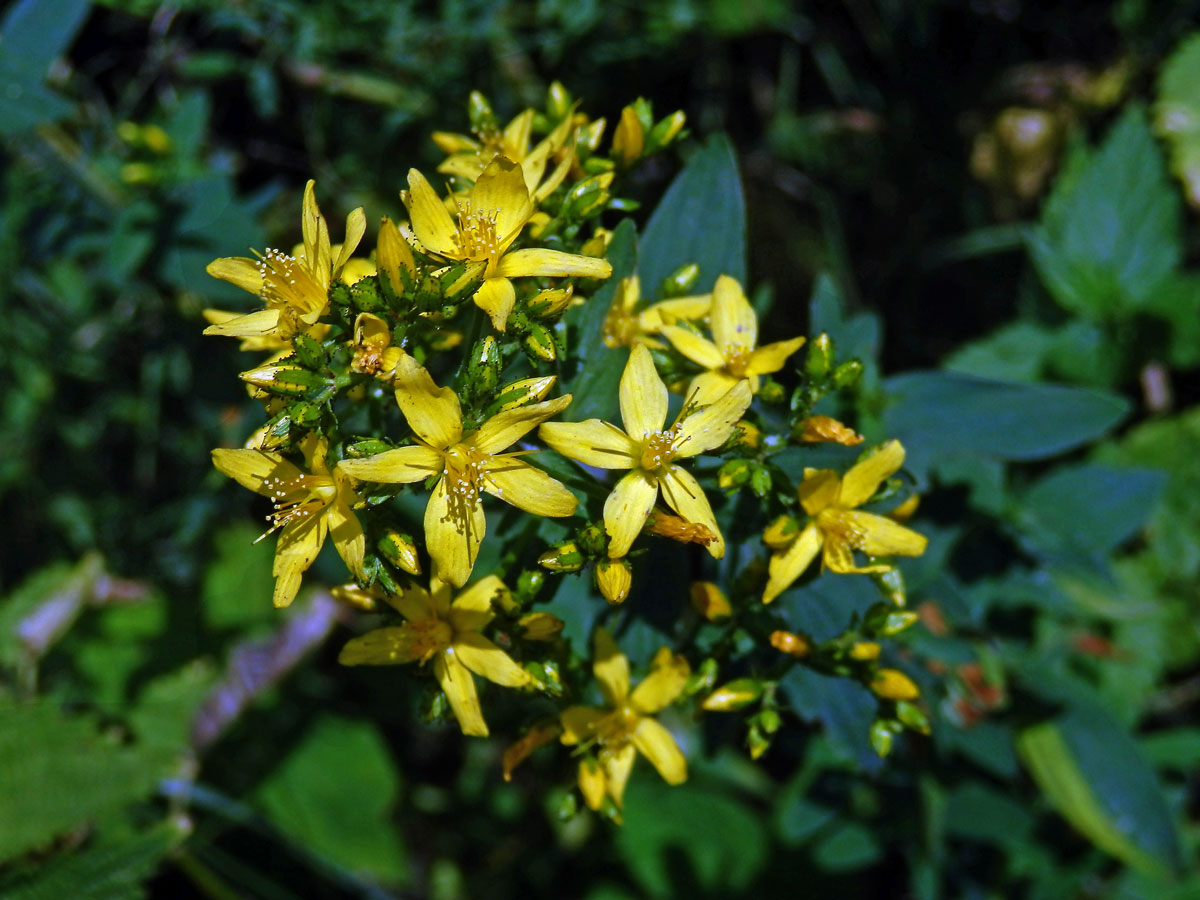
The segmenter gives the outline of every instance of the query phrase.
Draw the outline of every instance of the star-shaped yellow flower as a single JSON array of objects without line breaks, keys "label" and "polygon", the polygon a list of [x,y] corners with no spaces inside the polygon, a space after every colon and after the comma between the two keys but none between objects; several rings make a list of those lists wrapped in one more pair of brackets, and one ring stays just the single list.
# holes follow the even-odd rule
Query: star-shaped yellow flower
[{"label": "star-shaped yellow flower", "polygon": [[521,454],[501,452],[570,403],[570,395],[500,412],[464,437],[461,404],[450,388],[438,388],[429,373],[409,355],[400,357],[392,377],[398,404],[414,433],[417,443],[365,458],[343,460],[338,466],[342,472],[360,480],[387,483],[412,483],[440,475],[427,505],[424,522],[426,540],[438,577],[460,588],[470,576],[485,532],[485,519],[479,492],[486,492],[537,516],[571,516],[577,504],[575,496],[554,478],[517,458]]},{"label": "star-shaped yellow flower", "polygon": [[864,573],[885,571],[891,567],[884,564],[855,566],[853,551],[858,550],[872,556],[918,556],[924,552],[928,539],[889,518],[855,509],[870,499],[883,481],[897,471],[904,462],[905,451],[901,444],[893,439],[853,466],[842,476],[831,470],[806,469],[804,480],[799,488],[799,500],[811,519],[790,544],[772,555],[769,565],[769,577],[763,598],[766,604],[785,590],[805,571],[820,551],[825,566],[837,573]]},{"label": "star-shaped yellow flower", "polygon": [[347,478],[328,468],[325,461],[327,446],[323,439],[310,435],[299,444],[309,471],[304,471],[278,453],[252,449],[216,449],[212,451],[214,467],[243,486],[273,500],[276,510],[269,518],[273,525],[267,533],[280,529],[273,569],[276,580],[273,600],[277,607],[289,606],[298,591],[303,573],[315,560],[327,535],[331,536],[338,552],[356,578],[361,570],[365,547],[363,530],[351,507],[358,499]]},{"label": "star-shaped yellow flower", "polygon": [[692,380],[689,390],[696,393],[701,402],[706,402],[728,390],[735,383],[747,378],[753,392],[757,392],[760,375],[779,371],[790,356],[804,344],[805,338],[801,337],[757,347],[758,325],[756,316],[737,281],[725,274],[717,279],[712,296],[711,325],[713,340],[709,340],[683,327],[667,324],[660,331],[684,356],[708,370],[698,375]]},{"label": "star-shaped yellow flower", "polygon": [[594,673],[607,706],[603,709],[579,705],[570,707],[562,713],[562,744],[597,749],[596,757],[580,760],[579,785],[588,807],[600,808],[606,793],[620,809],[624,791],[637,752],[647,758],[669,784],[678,785],[687,779],[686,759],[670,733],[652,716],[673,702],[682,691],[690,675],[687,660],[664,647],[659,650],[645,679],[631,692],[628,660],[618,649],[607,631],[598,628],[595,638]]},{"label": "star-shaped yellow flower", "polygon": [[361,207],[350,213],[346,223],[346,240],[341,244],[336,260],[332,254],[328,226],[315,201],[314,182],[309,180],[304,193],[302,219],[303,253],[297,257],[271,248],[260,259],[238,258],[219,258],[206,267],[210,275],[232,283],[260,297],[266,305],[265,309],[215,322],[204,330],[206,334],[286,342],[295,334],[313,326],[327,308],[329,283],[340,276],[365,232],[365,216]]},{"label": "star-shaped yellow flower", "polygon": [[463,200],[456,200],[457,223],[451,216],[443,202],[420,172],[414,169],[409,172],[409,191],[401,196],[409,212],[413,236],[429,252],[450,260],[486,263],[483,282],[474,296],[475,304],[489,315],[496,330],[503,331],[516,299],[515,288],[510,279],[529,276],[544,277],[579,276],[593,278],[608,278],[612,266],[605,260],[547,249],[532,248],[509,250],[533,214],[534,206],[520,165],[498,156],[486,168]]},{"label": "star-shaped yellow flower", "polygon": [[655,337],[665,325],[674,324],[680,320],[694,320],[708,316],[711,305],[711,295],[673,298],[653,305],[639,312],[636,308],[640,298],[640,279],[634,275],[621,280],[603,324],[603,340],[606,345],[613,348],[641,343],[653,349],[664,349],[667,345]]},{"label": "star-shaped yellow flower", "polygon": [[736,382],[728,392],[701,407],[689,400],[675,423],[664,430],[668,406],[668,392],[656,370],[648,349],[641,344],[634,346],[620,381],[619,400],[625,431],[597,418],[577,423],[546,423],[539,431],[540,438],[559,453],[591,466],[629,471],[609,494],[604,507],[605,528],[610,539],[609,558],[623,557],[646,522],[661,491],[666,503],[687,521],[703,525],[716,537],[706,546],[712,556],[722,558],[725,545],[709,503],[697,480],[675,461],[721,447],[753,399],[748,382]]},{"label": "star-shaped yellow flower", "polygon": [[346,665],[376,665],[434,661],[434,674],[447,698],[464,734],[474,736],[487,736],[489,732],[481,710],[472,672],[505,687],[525,687],[535,680],[480,631],[493,619],[492,599],[506,588],[497,576],[490,575],[476,582],[453,599],[451,586],[433,578],[429,592],[418,586],[404,589],[399,596],[386,598],[407,620],[403,625],[376,629],[348,642],[339,654],[339,661]]}]

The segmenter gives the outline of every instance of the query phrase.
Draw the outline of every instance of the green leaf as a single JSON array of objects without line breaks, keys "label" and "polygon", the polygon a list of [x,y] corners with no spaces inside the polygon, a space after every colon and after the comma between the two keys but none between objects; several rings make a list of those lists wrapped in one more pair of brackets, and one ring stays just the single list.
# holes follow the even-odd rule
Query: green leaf
[{"label": "green leaf", "polygon": [[49,843],[60,834],[81,824],[114,814],[133,801],[148,796],[166,769],[148,764],[137,748],[122,747],[102,739],[89,719],[64,717],[54,704],[18,705],[4,700],[0,706],[0,810],[0,862]]},{"label": "green leaf", "polygon": [[573,394],[573,401],[562,417],[568,421],[580,421],[594,416],[616,422],[618,407],[618,384],[629,353],[626,348],[610,348],[603,342],[603,325],[620,281],[633,273],[638,257],[637,232],[632,220],[624,219],[614,231],[606,256],[613,267],[613,274],[599,291],[581,306],[571,308],[567,314],[567,324],[580,361],[580,369],[565,388]]},{"label": "green leaf", "polygon": [[205,572],[201,596],[202,615],[206,625],[212,629],[242,628],[268,620],[274,612],[271,602],[274,582],[272,571],[275,544],[271,540],[254,543],[262,531],[247,523],[237,522],[219,531],[215,536],[212,561]]},{"label": "green leaf", "polygon": [[89,0],[20,0],[8,11],[0,25],[0,52],[5,58],[5,64],[18,64],[30,82],[39,82],[43,80],[51,63],[69,47],[87,15],[91,5]]},{"label": "green leaf", "polygon": [[1182,204],[1168,180],[1162,155],[1150,132],[1142,107],[1130,105],[1097,151],[1091,155],[1078,177],[1057,183],[1046,204],[1040,225],[1027,235],[1030,252],[1043,281],[1056,300],[1067,310],[1097,321],[1126,314],[1149,303],[1160,284],[1175,270],[1182,256]]},{"label": "green leaf", "polygon": [[1053,345],[1054,336],[1038,325],[1023,321],[1018,321],[1003,327],[982,339],[963,345],[942,363],[945,369],[979,377],[1009,381],[1034,382],[1041,376],[1045,357]]},{"label": "green leaf", "polygon": [[1161,496],[1167,480],[1167,473],[1154,469],[1124,468],[1095,464],[1059,467],[1034,484],[1021,499],[1017,515],[1019,524],[1033,536],[1039,547],[1051,551],[1064,548],[1102,554],[1113,550],[1140,530]]},{"label": "green leaf", "polygon": [[1157,101],[1154,108],[1155,130],[1168,144],[1171,170],[1183,183],[1193,206],[1200,200],[1200,32],[1194,31],[1183,39],[1163,65],[1157,83]]},{"label": "green leaf", "polygon": [[314,852],[351,871],[395,884],[406,878],[408,867],[402,837],[388,817],[399,796],[400,781],[386,746],[373,724],[326,715],[318,719],[303,739],[261,785],[257,797],[264,811],[284,832]]},{"label": "green leaf", "polygon": [[1018,752],[1034,779],[1060,814],[1099,848],[1147,874],[1163,874],[1182,870],[1182,853],[1173,820],[1160,787],[1142,751],[1126,731],[1098,703],[1075,698],[1067,712],[1058,719],[1027,728],[1018,738]]},{"label": "green leaf", "polygon": [[831,748],[839,759],[852,763],[866,772],[878,772],[884,763],[869,745],[869,731],[877,710],[877,703],[873,695],[859,683],[844,678],[822,675],[802,665],[795,665],[779,682],[793,710],[804,720],[821,724]]},{"label": "green leaf", "polygon": [[184,836],[178,828],[163,824],[133,837],[54,856],[48,861],[28,871],[14,873],[0,881],[0,900],[140,900],[146,895],[141,884],[149,878],[163,858]]},{"label": "green leaf", "polygon": [[966,782],[949,793],[945,799],[945,826],[949,832],[964,837],[1001,846],[1017,845],[1027,840],[1034,824],[1033,817],[1020,803],[1006,795],[977,782]]},{"label": "green leaf", "polygon": [[653,297],[662,281],[680,266],[694,262],[702,267],[695,293],[709,292],[720,274],[728,274],[745,286],[747,277],[745,203],[734,150],[727,136],[719,134],[710,137],[704,147],[693,155],[667,190],[648,222],[642,236],[637,268],[644,294]]},{"label": "green leaf", "polygon": [[877,861],[882,854],[882,848],[878,840],[870,830],[860,823],[850,821],[839,823],[813,847],[813,859],[819,867],[829,871],[849,871],[865,867]]},{"label": "green leaf", "polygon": [[681,854],[689,863],[688,869],[696,886],[710,896],[728,896],[733,892],[746,888],[767,861],[769,845],[766,830],[758,814],[728,795],[690,783],[673,787],[663,783],[642,759],[625,795],[625,823],[615,836],[618,850],[634,878],[649,895],[656,897],[679,897],[678,870],[669,864],[672,854]]},{"label": "green leaf", "polygon": [[901,440],[908,452],[906,467],[923,474],[930,465],[951,454],[964,452],[1005,460],[1032,460],[1053,456],[1099,437],[1120,422],[1129,412],[1129,403],[1117,395],[1079,388],[987,380],[950,372],[912,372],[887,379],[884,386],[890,402],[883,415],[883,434]]}]

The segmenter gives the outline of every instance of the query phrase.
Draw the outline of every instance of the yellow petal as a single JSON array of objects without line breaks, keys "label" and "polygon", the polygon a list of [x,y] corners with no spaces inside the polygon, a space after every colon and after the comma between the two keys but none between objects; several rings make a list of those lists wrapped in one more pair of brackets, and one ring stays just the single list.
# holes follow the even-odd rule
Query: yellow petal
[{"label": "yellow petal", "polygon": [[887,571],[891,567],[886,565],[856,566],[854,560],[852,548],[849,544],[834,536],[826,535],[823,544],[823,563],[825,567],[839,574],[868,573]]},{"label": "yellow petal", "polygon": [[726,275],[720,275],[716,281],[712,296],[711,325],[715,343],[722,348],[732,345],[752,350],[757,344],[758,328],[756,316],[741,287],[736,280]]},{"label": "yellow petal", "polygon": [[612,424],[594,418],[575,423],[547,422],[540,427],[538,435],[543,442],[560,454],[590,466],[609,469],[629,469],[637,466],[640,452],[636,444],[622,431]]},{"label": "yellow petal", "polygon": [[607,777],[604,770],[593,757],[585,757],[580,759],[578,774],[578,785],[587,807],[593,810],[599,810],[603,802],[607,787]]},{"label": "yellow petal", "polygon": [[705,526],[716,538],[705,546],[712,557],[719,559],[724,556],[725,544],[717,524],[709,502],[700,485],[690,473],[678,465],[671,465],[658,478],[666,503],[687,521]]},{"label": "yellow petal", "polygon": [[[693,378],[688,387],[687,397],[689,401],[703,405],[711,404],[722,398],[729,391],[740,383],[748,380],[733,376],[723,369],[703,372]],[[753,382],[749,382],[753,394]]]},{"label": "yellow petal", "polygon": [[394,449],[362,459],[344,459],[338,463],[338,470],[358,480],[392,484],[413,483],[442,472],[444,465],[443,454],[422,444]]},{"label": "yellow petal", "polygon": [[882,445],[870,455],[856,464],[843,477],[839,504],[848,507],[856,507],[867,501],[877,490],[881,482],[896,472],[903,464],[905,456],[904,448],[898,440],[892,440]]},{"label": "yellow petal", "polygon": [[317,258],[317,247],[319,240],[320,225],[323,219],[315,198],[315,181],[311,179],[307,182],[303,195],[302,208],[302,223],[303,255],[311,267]]},{"label": "yellow petal", "polygon": [[927,538],[887,517],[855,510],[832,509],[825,512],[818,519],[818,526],[830,532],[836,532],[839,537],[851,546],[873,556],[890,556],[894,555],[919,556],[926,550]]},{"label": "yellow petal", "polygon": [[452,648],[435,655],[434,673],[459,723],[464,735],[475,736],[488,736],[488,729],[483,717],[476,690],[471,674],[457,657]]},{"label": "yellow petal", "polygon": [[790,340],[772,343],[753,351],[748,359],[746,367],[746,374],[762,375],[777,372],[783,367],[787,359],[805,343],[805,337],[798,337]]},{"label": "yellow petal", "polygon": [[336,277],[347,263],[360,243],[366,229],[366,218],[363,209],[359,207],[351,212],[347,217],[345,238],[342,244],[337,258],[333,266],[333,275]]},{"label": "yellow petal", "polygon": [[710,294],[697,296],[676,298],[660,302],[649,307],[640,314],[639,321],[646,330],[657,331],[666,325],[674,325],[681,321],[693,321],[706,318],[710,314],[712,299]]},{"label": "yellow petal", "polygon": [[676,444],[678,457],[689,457],[712,450],[724,444],[752,401],[753,396],[750,386],[744,379],[736,383],[718,399],[688,414],[680,422],[681,436]]},{"label": "yellow petal", "polygon": [[272,334],[278,329],[279,321],[279,309],[270,308],[256,311],[245,315],[241,315],[223,322],[211,325],[204,329],[203,334],[208,335],[229,336],[247,338],[266,336]]},{"label": "yellow petal", "polygon": [[620,381],[619,390],[620,408],[626,431],[634,441],[641,441],[648,435],[662,430],[666,419],[668,400],[667,389],[658,374],[648,349],[641,345],[635,345],[632,349]]},{"label": "yellow petal", "polygon": [[484,422],[477,431],[470,436],[469,443],[484,454],[493,454],[501,452],[523,437],[531,430],[563,410],[570,404],[572,398],[569,394],[557,398],[501,412]]},{"label": "yellow petal", "polygon": [[607,497],[604,508],[605,529],[610,539],[608,554],[612,559],[625,556],[630,546],[641,531],[658,495],[658,481],[655,476],[640,469],[635,469],[622,478]]},{"label": "yellow petal", "polygon": [[506,148],[522,155],[528,150],[535,113],[533,109],[526,109],[513,118],[503,131],[503,146]]},{"label": "yellow petal", "polygon": [[610,714],[608,711],[580,705],[574,705],[563,711],[561,718],[563,729],[561,741],[564,745],[573,745],[590,740],[594,736],[597,724]]},{"label": "yellow petal", "polygon": [[672,785],[678,785],[687,779],[687,768],[686,759],[668,730],[652,718],[642,717],[630,738],[635,748],[651,762],[666,782]]},{"label": "yellow petal", "polygon": [[495,575],[490,575],[477,581],[460,593],[450,605],[447,614],[456,634],[472,631],[479,631],[494,619],[493,600],[506,589],[502,581]]},{"label": "yellow petal", "polygon": [[233,284],[257,296],[261,293],[263,280],[258,261],[247,258],[218,258],[207,265],[206,271],[209,275]]},{"label": "yellow petal", "polygon": [[828,470],[805,469],[804,478],[798,490],[799,499],[806,512],[810,515],[817,515],[823,510],[838,502],[840,493],[843,489],[841,480],[836,472]]},{"label": "yellow petal", "polygon": [[401,273],[402,268],[411,273],[415,271],[415,262],[411,249],[401,236],[399,230],[391,220],[385,217],[382,221],[378,238],[376,258],[379,269],[388,277],[394,291],[400,296],[404,291],[404,283]]},{"label": "yellow petal", "polygon": [[811,564],[822,547],[821,532],[811,523],[798,535],[796,539],[786,550],[772,554],[768,568],[769,576],[763,597],[763,603],[769,603],[789,587]]},{"label": "yellow petal", "polygon": [[631,744],[626,744],[614,750],[608,750],[601,753],[601,763],[604,769],[607,783],[606,787],[609,794],[618,808],[623,807],[623,796],[636,756],[635,747]]},{"label": "yellow petal", "polygon": [[523,687],[533,683],[534,679],[497,646],[477,632],[471,631],[455,635],[452,648],[458,658],[469,670],[494,683],[507,687]]},{"label": "yellow petal", "polygon": [[481,148],[478,142],[465,135],[454,133],[436,131],[430,136],[439,149],[446,154],[452,154],[479,151]]},{"label": "yellow petal", "polygon": [[378,665],[401,664],[412,662],[420,658],[422,650],[414,640],[412,631],[404,627],[386,627],[374,630],[348,641],[339,654],[338,661],[344,665]]},{"label": "yellow petal", "polygon": [[653,714],[664,708],[674,701],[682,691],[690,675],[690,668],[685,658],[664,647],[660,649],[653,660],[650,672],[633,691],[630,697],[631,704],[635,711],[644,715]]},{"label": "yellow petal", "polygon": [[486,469],[486,480],[483,486],[488,493],[534,515],[553,517],[570,516],[576,511],[577,499],[566,487],[543,471],[514,457],[498,456],[491,460]]},{"label": "yellow petal", "polygon": [[577,276],[591,278],[608,278],[612,273],[612,266],[607,260],[543,248],[527,248],[506,253],[501,259],[496,270],[497,274],[507,277],[523,277],[527,276],[550,277]]},{"label": "yellow petal", "polygon": [[387,597],[387,601],[403,615],[407,620],[415,622],[438,617],[429,592],[416,584],[402,590],[400,594]]},{"label": "yellow petal", "polygon": [[507,277],[492,277],[484,280],[476,292],[473,299],[477,307],[487,313],[493,326],[498,332],[506,331],[506,323],[516,300],[515,288]]},{"label": "yellow petal", "polygon": [[300,586],[302,573],[314,562],[319,553],[327,532],[325,516],[317,514],[308,516],[290,523],[283,528],[279,535],[273,567],[273,573],[277,578],[273,599],[275,607],[286,607],[292,602]]},{"label": "yellow petal", "polygon": [[609,632],[603,628],[597,628],[594,637],[594,657],[593,671],[606,702],[611,707],[618,708],[623,705],[628,695],[630,682],[628,660],[618,649]]},{"label": "yellow petal", "polygon": [[669,340],[676,350],[693,362],[707,369],[715,369],[724,367],[726,363],[724,355],[716,345],[690,329],[675,325],[664,325],[657,330]]},{"label": "yellow petal", "polygon": [[403,198],[409,213],[411,226],[414,236],[430,252],[453,258],[460,258],[462,254],[455,240],[459,231],[445,206],[423,175],[417,169],[410,169],[408,176],[409,191]]},{"label": "yellow petal", "polygon": [[255,492],[271,497],[275,488],[263,486],[266,480],[292,481],[301,477],[305,474],[296,466],[277,453],[250,449],[213,449],[212,456],[214,467],[223,474],[235,480],[244,487]]},{"label": "yellow petal", "polygon": [[486,523],[481,502],[468,502],[463,496],[447,490],[446,479],[442,478],[434,488],[425,512],[424,527],[428,551],[435,564],[438,577],[456,587],[461,587],[470,577],[484,534]]},{"label": "yellow petal", "polygon": [[337,500],[327,508],[326,514],[329,535],[333,540],[335,548],[355,579],[361,577],[365,548],[365,537],[361,524],[345,499],[340,495]]},{"label": "yellow petal", "polygon": [[470,205],[472,212],[494,214],[496,235],[501,244],[505,245],[513,240],[533,213],[533,206],[525,183],[524,174],[519,165],[503,157],[496,157],[481,173],[470,193]]},{"label": "yellow petal", "polygon": [[449,388],[438,388],[429,373],[411,356],[405,355],[397,365],[393,381],[397,402],[410,426],[423,441],[438,450],[446,449],[460,441],[462,434],[462,416],[460,403],[454,391]]}]

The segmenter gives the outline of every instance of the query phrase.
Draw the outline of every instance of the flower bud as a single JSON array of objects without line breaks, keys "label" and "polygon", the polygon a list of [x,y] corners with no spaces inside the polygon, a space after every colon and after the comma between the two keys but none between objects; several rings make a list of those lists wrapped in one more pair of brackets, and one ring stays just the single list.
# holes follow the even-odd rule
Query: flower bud
[{"label": "flower bud", "polygon": [[855,446],[863,442],[864,437],[832,417],[820,415],[806,417],[793,432],[802,441],[812,443],[828,442],[835,443],[845,446]]},{"label": "flower bud", "polygon": [[572,99],[570,94],[560,81],[553,81],[549,87],[547,93],[546,114],[553,122],[559,122],[571,113]]},{"label": "flower bud", "polygon": [[827,333],[822,333],[811,342],[808,348],[805,364],[805,373],[814,380],[821,380],[827,375],[833,363],[834,357],[834,343]]},{"label": "flower bud", "polygon": [[763,683],[757,679],[749,678],[740,678],[729,682],[716,690],[705,699],[702,704],[703,708],[710,711],[735,711],[746,707],[759,700],[763,692]]},{"label": "flower bud", "polygon": [[852,359],[836,367],[833,373],[833,379],[834,383],[837,388],[845,388],[853,386],[859,380],[864,368],[863,363],[857,359]]},{"label": "flower bud", "polygon": [[689,593],[691,604],[697,613],[709,621],[716,621],[729,618],[732,614],[732,608],[724,592],[715,583],[704,581],[692,582]]},{"label": "flower bud", "polygon": [[517,623],[522,629],[522,635],[526,640],[541,641],[551,641],[557,639],[566,624],[556,616],[545,612],[533,612],[522,616]]},{"label": "flower bud", "polygon": [[718,473],[718,485],[723,490],[735,489],[747,483],[751,478],[753,466],[749,460],[741,459],[733,459],[726,462],[722,465]]},{"label": "flower bud", "polygon": [[474,90],[469,94],[468,105],[468,114],[471,131],[478,134],[498,131],[498,125],[493,111],[487,98],[480,91]]},{"label": "flower bud", "polygon": [[769,735],[776,733],[782,724],[782,719],[777,709],[773,708],[763,709],[757,716],[757,720],[764,733]]},{"label": "flower bud", "polygon": [[516,584],[515,595],[520,604],[526,604],[531,602],[541,590],[545,581],[545,576],[543,572],[535,570],[526,569],[519,573]]},{"label": "flower bud", "polygon": [[605,531],[601,526],[594,522],[590,522],[577,532],[577,542],[582,552],[592,556],[598,556],[605,553],[608,541]]},{"label": "flower bud", "polygon": [[572,218],[585,218],[602,207],[607,203],[610,195],[609,190],[614,178],[614,172],[603,172],[580,181],[570,188],[563,203],[562,216]]},{"label": "flower bud", "polygon": [[869,688],[878,696],[884,699],[902,701],[918,699],[920,693],[919,689],[909,676],[899,670],[890,668],[884,668],[876,671]]},{"label": "flower bud", "polygon": [[585,560],[578,547],[574,541],[565,541],[554,545],[539,556],[538,563],[548,570],[558,572],[576,572],[582,568]]},{"label": "flower bud", "polygon": [[683,690],[684,695],[690,697],[702,692],[706,692],[712,689],[719,671],[719,667],[715,659],[707,656],[700,665],[689,677]]},{"label": "flower bud", "polygon": [[378,600],[371,592],[364,589],[354,582],[331,588],[330,593],[334,598],[347,605],[360,610],[369,612],[381,609]]},{"label": "flower bud", "polygon": [[849,658],[859,661],[872,661],[879,658],[881,651],[881,646],[877,642],[871,641],[859,641],[852,645],[848,653]]},{"label": "flower bud", "polygon": [[673,113],[662,118],[651,130],[646,141],[648,153],[667,146],[680,134],[686,122],[686,115],[682,110],[678,110]]},{"label": "flower bud", "polygon": [[488,416],[518,408],[544,399],[556,380],[556,376],[549,375],[524,379],[504,385],[496,394],[496,398],[488,407]]},{"label": "flower bud", "polygon": [[523,342],[523,346],[527,354],[531,359],[552,362],[557,359],[557,351],[554,340],[553,334],[546,326],[539,323],[533,323]]},{"label": "flower bud", "polygon": [[562,289],[549,289],[539,292],[528,304],[529,314],[536,318],[547,319],[555,317],[567,309],[571,302],[573,294],[573,288],[569,286]]},{"label": "flower bud", "polygon": [[800,522],[795,518],[786,514],[778,517],[765,529],[762,539],[764,544],[772,550],[780,550],[788,548],[800,533]]},{"label": "flower bud", "polygon": [[769,639],[771,646],[783,653],[799,658],[807,656],[811,651],[811,642],[806,636],[788,631],[777,630],[772,633]]},{"label": "flower bud", "polygon": [[890,568],[882,572],[872,573],[872,579],[880,591],[894,606],[902,608],[906,605],[906,587],[902,573],[897,568]]},{"label": "flower bud", "polygon": [[902,523],[907,521],[914,515],[920,504],[921,498],[919,494],[914,493],[888,514],[889,518]]},{"label": "flower bud", "polygon": [[378,542],[377,547],[380,553],[386,560],[409,574],[416,575],[422,574],[416,547],[411,536],[389,529]]},{"label": "flower bud", "polygon": [[770,471],[764,466],[758,463],[754,463],[751,467],[749,486],[753,494],[760,499],[764,498],[769,494],[772,481]]},{"label": "flower bud", "polygon": [[471,390],[475,396],[487,395],[498,385],[502,362],[498,343],[493,336],[488,335],[475,343],[468,358],[467,373]]},{"label": "flower bud", "polygon": [[756,760],[762,757],[770,746],[771,740],[758,723],[753,722],[747,732],[747,746],[751,759]]},{"label": "flower bud", "polygon": [[595,579],[600,592],[609,603],[614,605],[622,603],[627,597],[631,586],[632,574],[631,567],[625,558],[600,560],[595,567]]},{"label": "flower bud", "polygon": [[641,157],[645,146],[645,134],[636,110],[631,106],[626,106],[622,111],[618,124],[614,131],[612,141],[612,155],[623,167],[629,167]]},{"label": "flower bud", "polygon": [[905,727],[918,733],[928,735],[931,730],[930,722],[926,713],[917,705],[908,701],[901,701],[896,704],[896,716]]},{"label": "flower bud", "polygon": [[893,722],[881,719],[873,722],[869,734],[870,743],[878,756],[882,758],[887,757],[892,749],[896,730]]},{"label": "flower bud", "polygon": [[664,279],[659,287],[664,299],[669,299],[688,295],[694,287],[700,274],[700,268],[698,264],[693,262],[680,266]]},{"label": "flower bud", "polygon": [[734,445],[756,451],[761,445],[762,439],[762,431],[750,421],[742,420],[735,424],[734,437]]},{"label": "flower bud", "polygon": [[318,371],[326,368],[329,364],[328,354],[320,342],[304,332],[295,334],[292,341],[296,359],[302,365],[311,370]]},{"label": "flower bud", "polygon": [[769,376],[764,376],[761,380],[758,396],[763,402],[771,404],[777,404],[782,402],[786,398],[786,393],[782,385]]}]

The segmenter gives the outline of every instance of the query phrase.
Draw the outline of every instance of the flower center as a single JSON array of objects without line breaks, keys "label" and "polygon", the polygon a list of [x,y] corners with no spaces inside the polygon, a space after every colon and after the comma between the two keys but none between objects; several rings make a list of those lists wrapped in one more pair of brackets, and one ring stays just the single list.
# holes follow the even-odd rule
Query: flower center
[{"label": "flower center", "polygon": [[477,501],[479,491],[486,476],[486,465],[489,459],[488,455],[467,444],[458,444],[445,452],[443,475],[446,481],[447,488],[452,495],[461,499],[470,506]]},{"label": "flower center", "polygon": [[651,433],[646,437],[643,445],[640,462],[641,469],[654,470],[669,465],[677,455],[678,449],[675,444],[682,432],[681,424],[677,423],[669,429]]},{"label": "flower center", "polygon": [[294,257],[275,249],[269,248],[256,264],[263,280],[260,295],[268,307],[280,309],[280,336],[286,339],[298,330],[296,318],[307,316],[315,321],[311,314],[323,312],[327,302],[327,291],[320,286],[306,267]]},{"label": "flower center", "polygon": [[275,507],[275,512],[267,516],[271,526],[262,538],[294,522],[299,522],[320,513],[337,499],[337,488],[332,478],[313,474],[303,474],[292,478],[270,477],[264,480],[264,486]]},{"label": "flower center", "polygon": [[493,261],[499,254],[500,246],[496,228],[497,211],[485,212],[471,209],[469,201],[458,204],[458,229],[454,239],[462,259],[480,261],[484,260]]},{"label": "flower center", "polygon": [[621,745],[628,741],[631,734],[636,730],[639,720],[638,714],[627,704],[623,704],[597,723],[596,728],[596,736],[600,743],[606,745]]},{"label": "flower center", "polygon": [[868,537],[866,530],[857,523],[851,512],[834,507],[823,510],[818,514],[816,520],[818,528],[827,535],[831,536],[856,549],[861,549]]},{"label": "flower center", "polygon": [[406,653],[411,660],[418,660],[423,664],[436,653],[449,648],[453,637],[453,631],[448,623],[436,617],[432,617],[404,623],[402,627],[405,633]]},{"label": "flower center", "polygon": [[739,344],[728,344],[723,347],[723,354],[726,361],[725,366],[726,370],[732,375],[739,378],[745,376],[750,359],[751,353],[747,348]]}]

